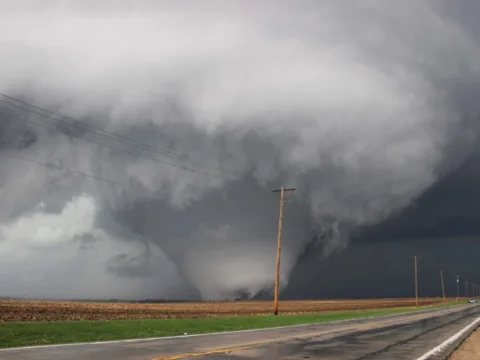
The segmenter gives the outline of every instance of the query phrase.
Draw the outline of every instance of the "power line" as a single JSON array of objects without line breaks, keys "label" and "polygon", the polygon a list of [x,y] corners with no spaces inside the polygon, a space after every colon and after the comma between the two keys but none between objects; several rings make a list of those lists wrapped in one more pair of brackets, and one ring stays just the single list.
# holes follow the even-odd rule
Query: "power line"
[{"label": "power line", "polygon": [[[112,138],[118,141],[120,140],[132,143],[138,147],[148,148],[151,152],[153,150],[165,156],[170,157],[196,165],[209,168],[241,176],[241,174],[232,170],[227,169],[196,160],[190,159],[183,155],[151,145],[140,142],[136,140],[125,137],[117,133],[111,132],[106,130],[81,121],[40,107],[15,98],[0,93],[0,96],[13,100],[31,107],[36,108],[69,121],[77,123],[95,130],[89,130],[89,131],[107,138]],[[0,99],[0,101],[23,110],[31,112],[41,116],[72,125],[64,120],[54,118],[48,115],[34,111],[31,109],[23,107],[17,104]]]},{"label": "power line", "polygon": [[171,163],[151,157],[145,156],[140,155],[140,154],[123,149],[115,147],[83,137],[76,135],[66,133],[63,131],[41,124],[9,114],[8,115],[4,113],[0,112],[0,115],[4,115],[10,118],[20,121],[55,132],[68,136],[83,140],[91,143],[117,151],[125,153],[133,156],[138,157],[178,168],[189,171],[223,179],[234,180],[234,179],[224,176],[207,172],[201,171],[183,166]]},{"label": "power line", "polygon": [[[116,185],[119,185],[125,188],[130,186],[124,183],[115,180],[109,179],[104,178],[96,175],[85,173],[75,170],[70,169],[60,166],[46,163],[31,159],[16,155],[6,153],[2,151],[0,155],[28,162],[48,168],[52,168],[58,170],[64,171],[72,174],[89,178],[106,182],[112,183]],[[149,190],[143,187],[142,190],[152,193],[157,194],[153,191]]]},{"label": "power line", "polygon": [[[113,139],[117,141],[130,142],[136,147],[141,149],[145,149],[159,153],[164,156],[166,156],[190,163],[199,166],[213,169],[217,171],[222,171],[234,175],[241,176],[241,174],[223,168],[198,161],[194,161],[189,159],[184,156],[158,148],[151,146],[153,145],[144,144],[135,140],[126,138],[118,134],[109,132],[100,128],[97,128],[84,122],[74,119],[52,112],[55,115],[76,123],[82,124],[84,126],[92,128],[107,134],[100,133],[94,130],[85,130],[109,139]],[[40,113],[7,101],[0,99],[0,101],[7,104],[18,108],[47,118],[58,122],[65,123],[71,126],[72,124],[64,120],[54,118],[48,115]],[[22,100],[15,100],[26,104],[33,107],[38,107],[21,101]],[[177,166],[186,170],[191,170],[193,169]],[[51,112],[48,110],[43,109],[43,111]],[[0,94],[2,97],[7,95]],[[66,134],[69,136],[74,136],[70,134]],[[163,162],[165,164],[169,163]],[[177,165],[171,164],[173,166]]]},{"label": "power line", "polygon": [[[26,108],[14,103],[3,100],[0,99],[1,102],[14,106],[23,110],[31,112],[41,116],[47,117],[57,121],[65,122],[71,125],[71,124],[62,119],[65,119],[71,122],[77,123],[89,128],[92,129],[91,131],[99,135],[109,138],[113,137],[117,140],[128,142],[140,147],[147,148],[151,151],[159,152],[164,156],[170,157],[193,164],[198,166],[210,168],[214,169],[235,175],[240,176],[242,175],[235,171],[197,160],[190,159],[183,155],[151,145],[147,144],[101,128],[73,118],[41,107],[4,94],[0,92],[0,96],[39,110],[43,111],[61,118],[59,119],[55,119],[48,115],[36,112],[31,109]],[[98,133],[99,130],[102,133]]]}]

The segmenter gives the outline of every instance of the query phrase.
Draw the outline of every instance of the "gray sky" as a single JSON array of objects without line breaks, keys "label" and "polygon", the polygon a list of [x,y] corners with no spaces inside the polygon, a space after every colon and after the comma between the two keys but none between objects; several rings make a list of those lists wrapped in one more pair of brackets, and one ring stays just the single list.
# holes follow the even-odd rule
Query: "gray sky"
[{"label": "gray sky", "polygon": [[[104,138],[85,127],[75,127],[0,102],[0,264],[0,295],[55,297],[152,297],[220,299],[234,295],[238,290],[253,294],[273,284],[278,197],[269,190],[282,184],[299,186],[293,202],[288,204],[282,268],[282,285],[286,285],[308,243],[318,241],[320,253],[327,254],[346,248],[360,228],[375,226],[406,208],[435,183],[476,151],[479,83],[479,41],[475,14],[479,9],[475,2],[413,1],[395,2],[375,1],[262,1],[253,6],[247,1],[81,1],[6,1],[0,16],[0,92],[72,116],[97,127],[190,158],[190,163],[119,139]],[[67,168],[127,184],[123,187],[46,168],[7,154]],[[236,176],[217,169],[234,169]],[[57,133],[63,131],[87,141]],[[388,240],[397,237],[388,231]]]}]

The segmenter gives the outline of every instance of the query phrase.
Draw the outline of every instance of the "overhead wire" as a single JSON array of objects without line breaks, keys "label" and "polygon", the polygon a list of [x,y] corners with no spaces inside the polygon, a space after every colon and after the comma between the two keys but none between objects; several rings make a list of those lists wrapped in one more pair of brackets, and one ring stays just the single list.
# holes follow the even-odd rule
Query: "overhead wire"
[{"label": "overhead wire", "polygon": [[213,177],[230,180],[236,180],[229,177],[202,171],[171,163],[158,159],[151,157],[146,156],[133,152],[123,149],[111,146],[97,141],[76,135],[67,133],[61,130],[53,128],[43,124],[37,123],[33,121],[21,118],[17,116],[0,112],[0,114],[15,120],[20,121],[55,132],[68,136],[79,139],[113,150],[121,152],[137,157],[149,160],[166,165],[167,165],[185,170],[202,174]]},{"label": "overhead wire", "polygon": [[[236,179],[229,176],[234,175],[241,176],[243,175],[232,170],[191,159],[177,153],[170,151],[126,137],[117,133],[109,131],[80,120],[64,115],[0,92],[0,96],[10,101],[0,99],[1,102],[19,109],[33,113],[40,116],[48,118],[49,120],[67,124],[73,127],[73,123],[79,124],[89,129],[82,129],[94,134],[123,143],[128,143],[141,150],[145,149],[148,151],[156,152],[163,156],[167,156],[174,159],[187,162],[193,165],[214,169],[217,171],[227,173],[222,175],[204,171],[161,160],[157,158],[147,156],[134,152],[113,146],[52,127],[19,117],[15,115],[0,112],[0,114],[11,118],[12,119],[26,123],[68,136],[92,143],[112,150],[122,152],[129,155],[145,159],[166,165],[171,166],[187,171],[194,172],[214,177],[230,180]],[[308,201],[304,194],[296,194],[304,201]],[[48,113],[46,114],[33,110],[36,109]],[[12,101],[25,105],[24,106],[11,102]],[[56,115],[56,118],[47,114]]]},{"label": "overhead wire", "polygon": [[[32,163],[38,165],[48,168],[59,170],[79,176],[81,176],[110,183],[121,186],[125,188],[129,188],[131,186],[121,182],[115,180],[104,178],[103,177],[74,170],[57,165],[51,164],[46,163],[32,159],[27,158],[17,155],[6,153],[3,150],[0,156],[3,156]],[[152,193],[156,194],[156,192],[147,189],[142,187],[142,190]]]},{"label": "overhead wire", "polygon": [[[43,111],[60,118],[60,119],[47,115],[5,100],[0,99],[0,102],[13,106],[22,110],[28,111],[41,116],[47,117],[52,120],[72,125],[70,122],[78,123],[89,128],[92,133],[119,141],[127,142],[137,147],[159,152],[163,156],[167,156],[199,166],[206,167],[241,177],[242,174],[232,170],[191,159],[177,153],[170,151],[126,137],[117,133],[106,130],[88,123],[59,113],[39,106],[0,92],[0,96],[19,103],[29,107]],[[97,144],[97,145],[107,147],[113,150],[121,151],[139,157],[159,162],[166,165],[175,166],[188,171],[199,172],[198,170],[170,163],[157,159],[130,152],[126,150],[116,148],[88,139],[84,138],[68,133],[63,132],[65,135],[77,138]],[[31,123],[32,125],[42,127],[55,132],[61,132],[61,131],[32,121],[16,117],[17,120]],[[200,172],[211,176],[224,177],[215,174]],[[305,201],[309,201],[304,196],[300,196]],[[228,179],[235,180],[229,177],[226,177]]]},{"label": "overhead wire", "polygon": [[[158,152],[164,156],[174,158],[178,160],[183,161],[199,166],[214,169],[223,172],[239,176],[242,175],[238,172],[205,162],[189,158],[187,156],[179,154],[169,150],[163,149],[159,147],[144,143],[134,139],[129,138],[115,132],[105,130],[97,126],[92,125],[84,121],[81,121],[72,117],[61,114],[39,106],[2,93],[0,93],[0,96],[27,106],[28,108],[23,107],[17,104],[4,100],[0,99],[1,102],[14,106],[23,110],[31,112],[41,116],[47,117],[54,120],[70,124],[71,126],[71,122],[77,123],[90,129],[89,131],[108,138],[114,138],[118,141],[128,142],[138,147],[146,148],[150,151]],[[34,111],[29,108],[34,108],[52,115],[56,116],[61,119],[54,119],[52,116]]]}]

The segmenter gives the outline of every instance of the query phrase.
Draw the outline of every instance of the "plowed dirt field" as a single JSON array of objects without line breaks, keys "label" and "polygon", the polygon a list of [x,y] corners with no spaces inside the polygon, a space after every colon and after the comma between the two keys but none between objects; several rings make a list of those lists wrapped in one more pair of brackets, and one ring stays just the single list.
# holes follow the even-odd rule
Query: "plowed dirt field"
[{"label": "plowed dirt field", "polygon": [[[0,301],[0,322],[27,321],[96,320],[147,319],[220,317],[231,317],[272,314],[272,302],[249,301],[241,302],[213,302],[179,303],[146,304],[124,303],[29,301]],[[416,302],[412,299],[383,299],[379,300],[284,301],[280,302],[280,313],[289,315],[341,311],[358,311],[407,307],[413,307]],[[441,299],[422,299],[421,305],[430,305],[442,303]]]}]

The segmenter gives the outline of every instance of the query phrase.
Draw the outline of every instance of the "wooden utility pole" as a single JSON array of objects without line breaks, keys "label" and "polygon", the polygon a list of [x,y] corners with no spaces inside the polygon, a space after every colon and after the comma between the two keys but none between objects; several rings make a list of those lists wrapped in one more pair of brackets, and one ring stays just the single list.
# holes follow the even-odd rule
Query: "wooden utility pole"
[{"label": "wooden utility pole", "polygon": [[415,255],[414,258],[415,276],[415,293],[416,303],[416,307],[419,307],[418,294],[418,270],[417,259],[417,255]]},{"label": "wooden utility pole", "polygon": [[457,284],[457,295],[456,300],[458,303],[459,299],[459,277],[457,274],[457,279],[456,284],[457,282],[456,286]]},{"label": "wooden utility pole", "polygon": [[279,294],[280,272],[281,246],[282,238],[284,205],[285,201],[285,193],[292,192],[296,190],[296,188],[284,188],[282,185],[281,188],[272,190],[272,192],[280,192],[280,208],[278,228],[277,245],[276,271],[275,285],[274,296],[274,315],[278,315],[278,304]]},{"label": "wooden utility pole", "polygon": [[468,281],[465,282],[466,288],[466,294],[468,300],[469,297],[469,292]]},{"label": "wooden utility pole", "polygon": [[443,300],[445,304],[446,302],[445,288],[444,283],[443,271],[441,268],[440,272],[441,276],[442,292]]},{"label": "wooden utility pole", "polygon": [[472,297],[475,298],[476,296],[475,289],[475,285],[476,284],[472,283]]}]

